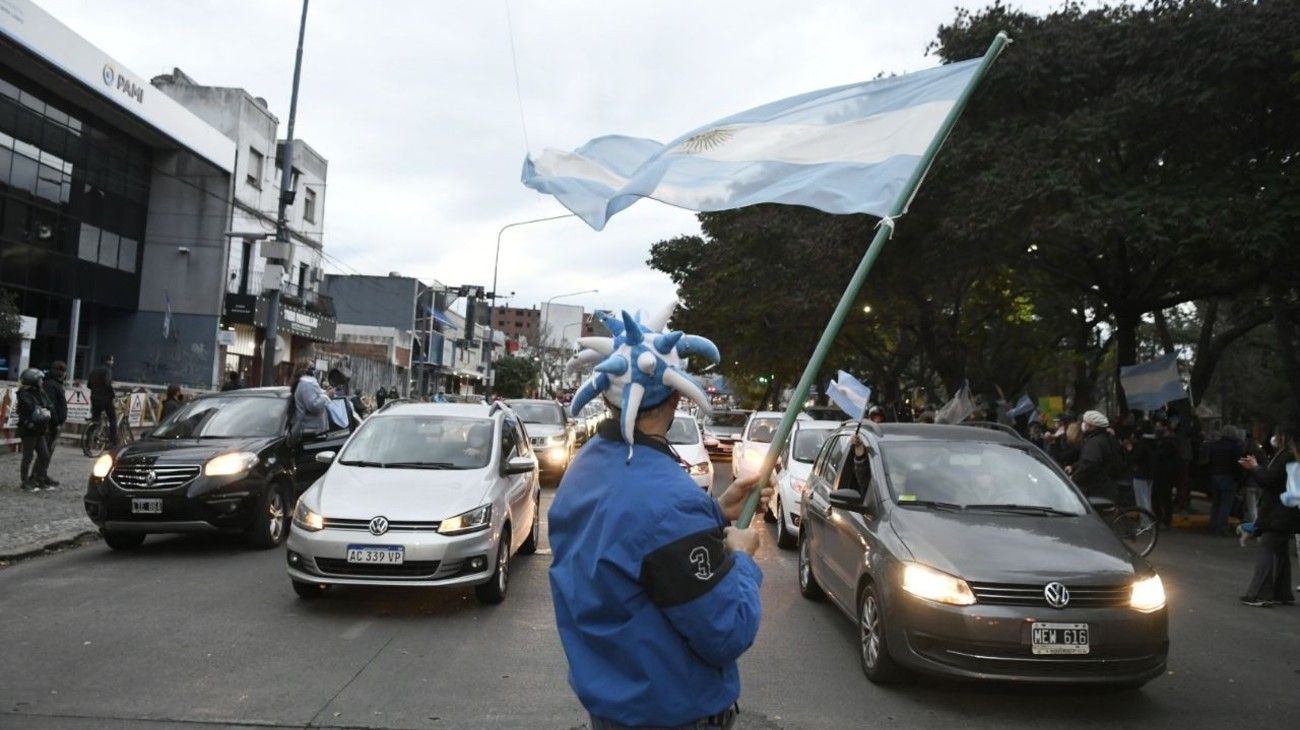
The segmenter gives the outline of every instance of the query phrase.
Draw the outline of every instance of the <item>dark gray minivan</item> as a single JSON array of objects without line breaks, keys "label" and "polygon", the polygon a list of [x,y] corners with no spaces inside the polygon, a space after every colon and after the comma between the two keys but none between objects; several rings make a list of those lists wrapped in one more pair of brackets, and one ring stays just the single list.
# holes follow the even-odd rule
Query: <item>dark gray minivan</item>
[{"label": "dark gray minivan", "polygon": [[[1164,589],[1152,566],[1126,548],[1059,468],[1038,449],[1009,430],[964,425],[866,424],[859,430],[850,422],[829,437],[816,458],[803,501],[798,578],[802,595],[814,599],[826,595],[858,624],[862,668],[875,683],[897,679],[904,669],[967,679],[1097,683],[1136,687],[1164,673],[1168,646]],[[867,447],[867,463],[856,469],[850,444],[856,432]]]}]

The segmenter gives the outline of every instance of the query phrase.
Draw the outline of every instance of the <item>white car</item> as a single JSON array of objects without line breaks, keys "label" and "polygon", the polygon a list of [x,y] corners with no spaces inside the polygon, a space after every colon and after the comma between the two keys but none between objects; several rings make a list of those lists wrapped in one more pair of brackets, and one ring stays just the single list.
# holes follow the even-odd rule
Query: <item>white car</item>
[{"label": "white car", "polygon": [[[784,413],[773,411],[756,411],[750,415],[740,439],[736,441],[732,454],[732,471],[733,479],[739,479],[757,474],[772,442]],[[801,413],[797,416],[799,421],[812,421],[808,415]]]},{"label": "white car", "polygon": [[694,416],[678,411],[667,433],[667,439],[671,447],[683,462],[683,467],[694,482],[707,493],[712,487],[714,479],[714,469],[703,440],[702,429]]},{"label": "white car", "polygon": [[481,603],[500,603],[507,594],[510,559],[518,552],[533,554],[539,545],[540,493],[538,466],[521,420],[504,404],[401,403],[368,417],[336,455],[326,451],[316,457],[331,463],[326,473],[304,492],[297,502],[287,543],[288,573],[296,593],[303,598],[315,597],[332,585],[474,586]]},{"label": "white car", "polygon": [[768,502],[769,520],[777,523],[777,543],[779,548],[792,549],[797,545],[801,519],[801,503],[816,456],[826,438],[841,425],[840,421],[797,420],[794,425],[792,432],[778,461],[779,472],[775,476],[775,498]]}]

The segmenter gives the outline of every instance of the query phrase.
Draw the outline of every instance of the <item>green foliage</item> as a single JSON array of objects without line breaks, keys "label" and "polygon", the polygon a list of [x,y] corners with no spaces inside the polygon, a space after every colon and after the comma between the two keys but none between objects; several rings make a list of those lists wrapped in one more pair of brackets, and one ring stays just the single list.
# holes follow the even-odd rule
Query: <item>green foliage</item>
[{"label": "green foliage", "polygon": [[492,364],[495,380],[494,393],[504,398],[520,398],[527,397],[529,389],[535,384],[539,371],[536,362],[529,358],[523,357],[506,357],[496,361]]},{"label": "green foliage", "polygon": [[21,326],[20,314],[14,293],[7,290],[0,290],[0,342],[12,342],[18,340],[20,336]]}]

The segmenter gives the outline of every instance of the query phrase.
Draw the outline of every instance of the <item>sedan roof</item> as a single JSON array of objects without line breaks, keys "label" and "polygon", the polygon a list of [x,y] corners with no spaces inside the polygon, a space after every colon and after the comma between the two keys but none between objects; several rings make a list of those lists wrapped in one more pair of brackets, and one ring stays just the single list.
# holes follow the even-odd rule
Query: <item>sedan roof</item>
[{"label": "sedan roof", "polygon": [[[958,424],[882,423],[872,429],[883,441],[909,441],[924,440],[947,441],[967,441],[1020,444],[1024,443],[1023,439],[998,427],[987,424]],[[856,425],[856,422],[850,421],[845,425]],[[864,429],[870,429],[869,425],[864,422]]]},{"label": "sedan roof", "polygon": [[492,416],[492,408],[486,404],[460,403],[440,403],[413,402],[409,403],[399,403],[385,409],[379,413],[375,414],[376,418],[393,415],[436,415],[486,418]]}]

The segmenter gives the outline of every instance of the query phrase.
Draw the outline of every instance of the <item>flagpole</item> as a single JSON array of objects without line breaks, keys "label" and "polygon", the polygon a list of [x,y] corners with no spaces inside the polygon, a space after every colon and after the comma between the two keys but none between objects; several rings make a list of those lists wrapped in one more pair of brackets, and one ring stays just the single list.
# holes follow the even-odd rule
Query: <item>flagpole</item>
[{"label": "flagpole", "polygon": [[922,158],[906,184],[894,199],[887,217],[882,220],[870,245],[854,273],[826,327],[800,379],[761,466],[758,486],[749,495],[736,524],[743,529],[749,526],[757,507],[760,493],[766,486],[778,457],[787,440],[811,386],[871,269],[888,239],[892,236],[895,218],[904,213],[942,145],[947,138],[973,92],[1010,38],[1005,32],[999,32],[986,52],[980,65],[948,113],[942,125],[928,146]]}]

